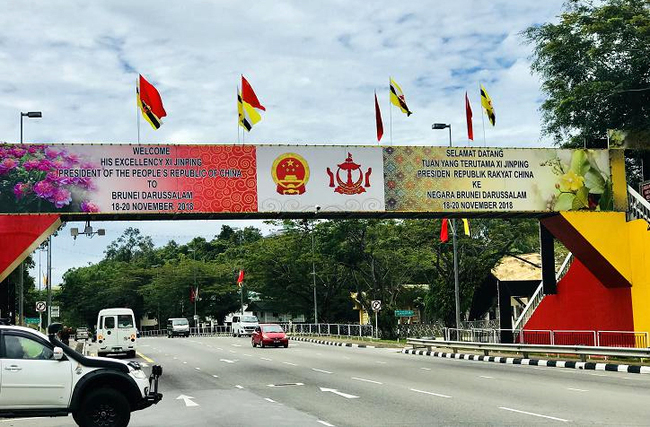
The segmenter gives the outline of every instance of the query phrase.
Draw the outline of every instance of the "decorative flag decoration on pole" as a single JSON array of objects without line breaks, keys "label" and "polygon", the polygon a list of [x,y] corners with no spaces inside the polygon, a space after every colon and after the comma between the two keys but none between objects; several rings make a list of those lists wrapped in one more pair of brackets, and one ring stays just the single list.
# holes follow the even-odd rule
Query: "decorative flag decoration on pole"
[{"label": "decorative flag decoration on pole", "polygon": [[463,222],[465,235],[470,236],[470,232],[469,223],[468,219],[464,218],[462,220]]},{"label": "decorative flag decoration on pole", "polygon": [[409,116],[413,113],[410,111],[405,101],[405,97],[400,87],[391,77],[390,80],[390,100],[392,104],[400,108],[401,111]]},{"label": "decorative flag decoration on pole", "polygon": [[465,102],[466,116],[467,126],[468,140],[472,140],[473,142],[473,135],[472,114],[473,116],[472,111],[470,103],[467,92],[466,91],[465,98]]},{"label": "decorative flag decoration on pole", "polygon": [[139,75],[138,85],[136,89],[137,97],[137,102],[142,112],[143,117],[149,122],[154,129],[159,129],[162,124],[162,118],[166,116],[166,112],[163,106],[162,100],[159,93],[156,88],[152,85],[141,75]]},{"label": "decorative flag decoration on pole", "polygon": [[244,281],[244,270],[240,270],[239,275],[237,281],[238,286],[240,286],[241,287]]},{"label": "decorative flag decoration on pole", "polygon": [[377,138],[378,142],[382,140],[381,139],[383,135],[383,122],[382,120],[380,108],[378,102],[376,92],[375,93],[375,106],[376,124]]},{"label": "decorative flag decoration on pole", "polygon": [[442,243],[446,243],[448,240],[448,219],[444,218],[442,221],[442,223],[440,235],[440,239]]},{"label": "decorative flag decoration on pole", "polygon": [[481,83],[481,103],[483,108],[484,108],[490,122],[494,127],[496,121],[494,109],[491,99],[483,85]]},{"label": "decorative flag decoration on pole", "polygon": [[191,287],[190,290],[190,296],[189,298],[192,303],[195,301],[196,297],[195,291],[194,287]]},{"label": "decorative flag decoration on pole", "polygon": [[242,80],[242,87],[241,94],[238,89],[238,105],[239,125],[250,132],[253,126],[261,120],[261,116],[259,111],[265,111],[265,107],[261,104],[252,87],[242,74],[241,78]]}]

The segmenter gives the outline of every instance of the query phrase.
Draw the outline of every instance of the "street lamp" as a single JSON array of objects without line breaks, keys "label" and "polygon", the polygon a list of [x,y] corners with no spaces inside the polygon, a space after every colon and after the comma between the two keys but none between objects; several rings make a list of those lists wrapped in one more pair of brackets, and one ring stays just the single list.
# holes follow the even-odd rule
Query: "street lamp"
[{"label": "street lamp", "polygon": [[[456,229],[455,222],[455,218],[451,219],[453,242],[454,272],[455,303],[456,328],[460,330],[460,300],[458,268],[457,243]],[[438,123],[434,123],[431,129],[438,130],[449,129],[449,146],[452,147],[452,133],[451,124]]]},{"label": "street lamp", "polygon": [[[18,323],[22,325],[24,318],[24,262],[21,262],[20,266],[19,285],[20,286],[18,312]],[[20,113],[20,143],[23,144],[23,117],[34,118],[41,118],[43,114],[39,111],[35,112]]]},{"label": "street lamp", "polygon": [[85,235],[91,238],[95,235],[104,236],[105,234],[105,229],[101,229],[101,228],[96,231],[94,231],[92,226],[90,225],[90,221],[86,221],[86,225],[81,233],[78,228],[71,228],[70,233],[74,240],[76,240],[77,236],[81,235]]},{"label": "street lamp", "polygon": [[[314,324],[318,324],[317,317],[317,300],[316,283],[315,260],[315,242],[314,238],[313,227],[309,227],[307,219],[303,219],[303,224],[310,235],[311,240],[312,264],[313,289],[314,307]],[[320,211],[321,207],[317,205],[315,208],[315,215]]]},{"label": "street lamp", "polygon": [[195,263],[196,259],[195,255],[197,250],[193,249],[188,249],[188,252],[192,252],[193,254],[193,259],[194,263],[193,268],[193,278],[194,286],[193,290],[194,298],[194,315],[195,327],[198,327],[197,309],[197,305],[198,295],[196,284],[196,265]]}]

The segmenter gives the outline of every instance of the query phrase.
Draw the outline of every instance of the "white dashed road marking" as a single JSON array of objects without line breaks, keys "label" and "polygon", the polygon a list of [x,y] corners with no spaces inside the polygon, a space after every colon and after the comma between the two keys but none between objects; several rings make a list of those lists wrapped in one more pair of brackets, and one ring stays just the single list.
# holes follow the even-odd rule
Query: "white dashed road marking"
[{"label": "white dashed road marking", "polygon": [[444,398],[451,398],[451,396],[441,394],[425,391],[420,390],[411,388],[410,390],[416,392],[434,396]]},{"label": "white dashed road marking", "polygon": [[352,377],[353,381],[354,380],[365,382],[382,385],[383,383],[377,381],[361,378],[356,377]]},{"label": "white dashed road marking", "polygon": [[535,413],[517,410],[515,409],[504,407],[499,407],[499,409],[501,409],[513,412],[529,415],[544,418],[550,419],[563,422],[569,422],[569,420],[559,418]]},{"label": "white dashed road marking", "polygon": [[332,372],[328,371],[315,368],[310,368],[314,371],[328,374],[332,374]]}]

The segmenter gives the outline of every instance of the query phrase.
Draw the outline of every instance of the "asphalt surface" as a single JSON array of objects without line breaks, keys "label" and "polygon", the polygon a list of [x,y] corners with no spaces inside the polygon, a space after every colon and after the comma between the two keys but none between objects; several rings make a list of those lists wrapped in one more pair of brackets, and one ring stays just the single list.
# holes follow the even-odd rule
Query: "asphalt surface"
[{"label": "asphalt surface", "polygon": [[[539,424],[650,426],[650,375],[575,370],[436,358],[401,354],[395,349],[347,348],[292,341],[289,348],[252,348],[248,338],[191,338],[146,338],[139,341],[139,361],[150,367],[153,362],[163,365],[164,371],[160,384],[164,398],[158,405],[132,414],[130,426],[368,426],[494,425],[503,426],[523,426]],[[0,420],[0,426],[73,426],[72,417],[48,419]]]}]

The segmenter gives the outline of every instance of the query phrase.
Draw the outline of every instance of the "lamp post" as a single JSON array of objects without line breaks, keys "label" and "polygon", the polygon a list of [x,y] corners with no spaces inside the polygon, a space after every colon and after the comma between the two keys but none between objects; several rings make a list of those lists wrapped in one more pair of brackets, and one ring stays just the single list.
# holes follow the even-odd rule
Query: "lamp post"
[{"label": "lamp post", "polygon": [[196,256],[195,258],[196,250],[194,249],[188,249],[188,251],[193,253],[193,263],[194,261],[193,270],[193,278],[194,286],[193,290],[194,298],[194,315],[195,327],[198,327],[197,309],[198,291],[197,293],[196,282],[196,264],[195,266]]},{"label": "lamp post", "polygon": [[[454,279],[455,301],[455,312],[456,328],[460,329],[461,324],[460,317],[460,300],[458,268],[457,243],[456,229],[455,222],[455,218],[451,218],[453,246],[454,270]],[[440,130],[447,128],[449,129],[449,147],[452,147],[452,128],[451,124],[438,123],[434,123],[431,129]]]},{"label": "lamp post", "polygon": [[[305,228],[309,233],[311,241],[311,246],[312,270],[311,274],[313,279],[313,288],[314,310],[314,324],[318,324],[317,307],[317,300],[316,283],[315,260],[315,248],[314,231],[313,227],[309,227],[308,219],[304,219],[303,224]],[[315,208],[315,215],[319,212],[321,208],[317,205]]]},{"label": "lamp post", "polygon": [[[20,267],[19,284],[20,290],[19,294],[18,317],[18,323],[22,326],[24,319],[24,262],[21,262]],[[23,117],[34,118],[41,118],[43,114],[39,111],[35,112],[20,112],[20,140],[21,146],[23,143]]]}]

